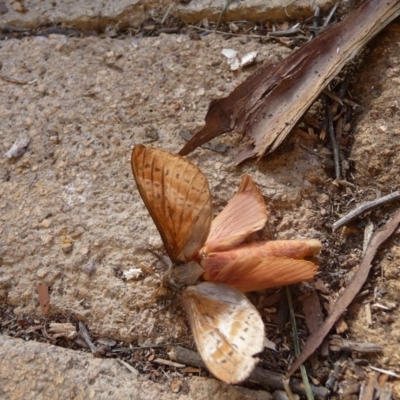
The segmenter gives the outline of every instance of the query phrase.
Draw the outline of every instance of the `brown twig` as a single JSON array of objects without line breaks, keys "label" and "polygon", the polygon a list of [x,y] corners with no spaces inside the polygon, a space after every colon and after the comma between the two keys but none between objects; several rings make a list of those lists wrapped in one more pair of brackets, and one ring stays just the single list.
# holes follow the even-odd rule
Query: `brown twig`
[{"label": "brown twig", "polygon": [[96,356],[99,354],[98,351],[97,347],[94,345],[91,339],[88,331],[84,324],[80,320],[79,325],[79,333],[82,338],[86,343],[89,347],[92,353]]},{"label": "brown twig", "polygon": [[[283,390],[284,386],[283,381],[284,377],[283,375],[273,371],[266,370],[256,367],[248,379],[254,382],[262,385],[266,387],[271,387],[275,389]],[[171,359],[177,362],[195,367],[206,369],[206,367],[200,356],[197,352],[179,346],[175,346],[169,353]],[[301,395],[305,395],[305,392],[302,381],[298,379],[292,379],[290,383],[290,387],[292,391]],[[326,388],[310,385],[314,395],[317,399],[324,399],[328,397],[329,392]]]},{"label": "brown twig", "polygon": [[[216,30],[212,30],[212,33],[216,33],[217,34],[234,36],[239,37],[247,37],[259,39],[271,39],[273,38],[268,35],[257,35],[253,34],[237,33],[221,31]],[[193,25],[188,25],[188,27],[196,29],[202,31],[211,33],[210,28],[204,28]]]},{"label": "brown twig", "polygon": [[345,311],[359,292],[367,278],[371,268],[371,263],[379,246],[395,231],[400,222],[400,210],[395,213],[391,220],[375,232],[361,261],[358,271],[354,274],[353,278],[346,289],[338,299],[332,311],[323,324],[318,330],[309,337],[305,345],[301,354],[293,364],[287,376],[291,376],[321,344],[335,323]]},{"label": "brown twig", "polygon": [[331,105],[329,101],[326,101],[327,126],[330,138],[332,145],[334,158],[335,170],[335,176],[337,180],[341,180],[340,152],[339,146],[337,141],[333,124],[333,117],[332,112]]},{"label": "brown twig", "polygon": [[372,343],[366,343],[349,340],[343,338],[337,335],[332,335],[329,340],[330,350],[335,351],[354,351],[362,353],[371,353],[382,352],[382,346]]},{"label": "brown twig", "polygon": [[362,204],[341,218],[332,225],[333,231],[347,224],[355,219],[360,215],[372,210],[382,205],[395,202],[400,200],[400,192],[397,191],[390,194],[374,200],[362,203]]},{"label": "brown twig", "polygon": [[215,31],[217,31],[220,25],[222,18],[229,6],[230,2],[230,0],[225,0],[225,4],[223,8],[220,13],[215,29]]}]

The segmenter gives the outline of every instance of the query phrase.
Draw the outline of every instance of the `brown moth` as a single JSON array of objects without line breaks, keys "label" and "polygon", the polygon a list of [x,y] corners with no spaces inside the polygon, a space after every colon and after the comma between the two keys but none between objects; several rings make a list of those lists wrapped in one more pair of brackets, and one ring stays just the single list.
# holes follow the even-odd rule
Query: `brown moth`
[{"label": "brown moth", "polygon": [[265,333],[263,321],[256,309],[241,292],[283,285],[311,279],[317,270],[316,264],[301,259],[319,252],[321,245],[317,240],[264,242],[240,245],[249,234],[262,228],[266,222],[267,214],[262,196],[249,175],[245,175],[237,193],[216,219],[212,222],[212,202],[207,178],[197,167],[184,158],[158,149],[137,145],[132,152],[132,169],[139,192],[159,232],[172,263],[163,278],[163,285],[180,292],[198,350],[211,373],[226,383],[239,383],[249,376],[257,361],[253,356],[263,350]]}]

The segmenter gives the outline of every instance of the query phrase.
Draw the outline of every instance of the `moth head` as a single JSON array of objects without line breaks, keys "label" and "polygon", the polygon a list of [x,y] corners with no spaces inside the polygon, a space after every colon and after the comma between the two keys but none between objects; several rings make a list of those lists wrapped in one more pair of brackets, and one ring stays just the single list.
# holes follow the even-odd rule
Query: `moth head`
[{"label": "moth head", "polygon": [[177,291],[181,290],[185,287],[195,285],[204,272],[203,268],[195,261],[191,261],[187,263],[174,264],[176,265],[171,264],[168,269],[165,273],[162,280],[164,286],[173,290]]}]

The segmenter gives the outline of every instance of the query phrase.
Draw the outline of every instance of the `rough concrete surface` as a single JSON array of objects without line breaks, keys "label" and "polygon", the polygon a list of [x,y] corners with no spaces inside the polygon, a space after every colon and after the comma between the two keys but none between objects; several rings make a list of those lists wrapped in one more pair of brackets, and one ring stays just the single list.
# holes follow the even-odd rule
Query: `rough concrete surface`
[{"label": "rough concrete surface", "polygon": [[[71,0],[58,2],[34,0],[27,0],[22,2],[16,1],[7,2],[2,0],[0,10],[1,14],[1,24],[23,27],[35,27],[47,24],[53,25],[58,24],[83,29],[95,29],[104,28],[105,26],[118,24],[135,28],[139,27],[146,19],[150,19],[153,16],[159,16],[166,11],[170,2],[165,0],[145,0],[101,1],[94,2]],[[25,12],[20,12],[22,6]]]},{"label": "rough concrete surface", "polygon": [[[53,313],[68,313],[85,322],[102,335],[140,343],[173,341],[180,332],[179,325],[169,330],[170,313],[152,315],[145,306],[159,282],[155,278],[143,276],[127,283],[115,276],[115,270],[127,271],[141,263],[154,264],[154,257],[147,252],[148,247],[162,252],[162,243],[135,187],[130,166],[130,151],[135,143],[147,143],[175,152],[184,144],[178,133],[201,125],[209,99],[228,93],[246,74],[234,75],[220,53],[226,42],[218,36],[211,35],[203,40],[193,42],[186,36],[164,36],[133,41],[90,38],[78,39],[61,36],[37,37],[2,42],[3,75],[28,82],[25,86],[1,81],[3,153],[20,137],[28,136],[31,140],[27,152],[17,160],[1,159],[3,173],[1,206],[3,222],[1,254],[3,261],[2,287],[5,298],[18,315],[39,313],[35,286],[42,282],[51,287],[51,307]],[[287,208],[277,233],[281,237],[320,237],[313,227],[316,212],[309,199],[316,196],[315,175],[320,179],[324,175],[318,157],[295,145],[291,152],[258,165],[250,163],[242,168],[234,168],[230,160],[232,151],[223,155],[205,150],[197,151],[190,159],[200,166],[209,179],[217,210],[233,196],[243,172],[250,172],[272,205]],[[245,50],[259,49],[261,59],[277,60],[289,52],[275,45],[265,45],[249,42]],[[229,47],[243,48],[239,40],[231,40]],[[71,253],[62,251],[66,242],[73,245]],[[226,142],[234,146],[236,138],[225,138]],[[25,273],[15,275],[15,265]],[[296,160],[296,169],[289,168]]]},{"label": "rough concrete surface", "polygon": [[230,1],[228,7],[226,0],[202,0],[198,1],[194,0],[186,4],[179,4],[176,8],[175,15],[187,23],[196,23],[205,18],[211,21],[218,21],[221,11],[225,9],[223,20],[227,21],[244,20],[258,21],[268,20],[278,22],[286,21],[291,18],[298,19],[304,19],[313,15],[316,7],[320,7],[322,11],[326,11],[333,5],[333,1],[325,0],[314,1],[304,0],[299,1],[285,0],[280,0],[266,1],[262,0],[242,1]]},{"label": "rough concrete surface", "polygon": [[[83,29],[96,29],[111,25],[126,27],[138,28],[145,20],[160,19],[166,15],[172,15],[188,23],[196,23],[205,18],[214,21],[218,20],[220,13],[225,9],[223,21],[247,20],[258,21],[266,20],[280,22],[290,19],[299,20],[312,16],[317,5],[326,13],[334,2],[327,0],[298,0],[294,2],[290,0],[276,0],[272,1],[254,0],[244,2],[240,1],[229,2],[227,9],[225,0],[198,0],[175,2],[164,0],[147,0],[99,1],[95,2],[74,0],[56,2],[39,0],[11,1],[0,0],[0,24],[30,27],[46,24],[60,24]],[[21,13],[21,9],[27,11]]]},{"label": "rough concrete surface", "polygon": [[25,342],[19,339],[0,337],[0,352],[3,361],[0,365],[0,399],[32,399],[39,400],[56,399],[72,399],[77,400],[96,399],[133,399],[137,400],[154,399],[171,399],[184,400],[188,399],[203,400],[214,398],[226,400],[269,400],[273,397],[269,393],[231,386],[215,380],[193,377],[187,381],[188,386],[184,393],[175,394],[169,389],[168,384],[155,383],[134,374],[114,359],[106,359],[96,358],[89,354],[31,341]]},{"label": "rough concrete surface", "polygon": [[[17,159],[0,158],[0,303],[9,305],[19,317],[41,315],[36,290],[40,282],[50,286],[50,315],[59,314],[71,316],[83,321],[96,335],[141,345],[180,342],[192,345],[184,314],[179,307],[162,308],[150,302],[160,280],[145,272],[129,282],[121,278],[121,273],[144,264],[161,274],[163,269],[145,249],[163,252],[161,239],[142,202],[134,184],[130,167],[130,152],[135,143],[144,143],[175,152],[185,143],[178,133],[193,130],[202,125],[209,101],[227,94],[256,67],[233,73],[220,51],[224,48],[236,49],[240,55],[252,50],[258,50],[258,63],[278,61],[290,53],[289,49],[278,44],[263,44],[248,38],[225,39],[213,33],[195,42],[185,35],[162,35],[150,38],[102,39],[96,37],[70,38],[60,35],[29,37],[0,42],[0,111],[0,154],[4,155],[17,140],[30,138],[26,153]],[[340,232],[332,233],[328,225],[347,209],[333,207],[331,198],[335,193],[332,170],[324,168],[324,157],[331,157],[322,140],[304,134],[291,136],[281,151],[257,164],[250,162],[238,168],[232,165],[233,148],[222,154],[203,149],[197,150],[188,158],[198,165],[209,179],[216,213],[235,194],[242,173],[250,173],[264,194],[270,214],[268,225],[256,238],[318,238],[328,247],[341,236]],[[398,189],[400,142],[398,102],[400,48],[398,44],[398,25],[394,25],[374,41],[375,57],[369,57],[353,94],[365,110],[358,123],[351,158],[355,188],[348,188],[345,196],[349,210],[356,203]],[[140,398],[156,398],[162,390],[165,399],[169,388],[147,381],[149,391],[115,360],[97,360],[90,356],[40,344],[17,342],[2,337],[0,355],[14,364],[17,374],[10,374],[3,362],[1,367],[2,391],[11,399],[26,398],[13,387],[26,383],[28,389],[38,393],[47,385],[56,399],[57,385],[50,387],[58,378],[47,379],[46,373],[59,376],[55,366],[45,370],[45,366],[63,364],[61,385],[69,386],[71,376],[78,378],[76,397],[85,386],[71,365],[92,365],[94,376],[101,375],[106,388],[116,376],[115,389],[124,399],[139,391]],[[350,335],[356,339],[385,343],[385,351],[373,363],[387,369],[398,369],[399,308],[398,266],[399,244],[396,235],[391,241],[384,260],[380,296],[371,303],[396,304],[390,311],[374,308],[374,325],[366,326],[361,302],[351,310]],[[187,394],[177,394],[174,398],[200,398],[206,387],[221,386],[215,381],[196,378]],[[326,259],[327,251],[323,251],[320,260],[322,279],[332,279],[327,265],[342,269],[339,260]],[[217,139],[233,147],[241,144],[238,134]],[[224,385],[223,390],[232,398],[243,389]],[[56,353],[60,358],[41,362],[40,353],[48,357]],[[94,385],[93,390],[81,395],[99,398]],[[99,11],[87,12],[83,2],[83,15],[96,16]],[[350,254],[353,249],[344,243],[342,253]],[[400,385],[394,381],[395,395],[400,396]],[[264,398],[253,391],[250,398]],[[394,322],[385,323],[388,314]],[[194,388],[201,386],[200,395]]]}]

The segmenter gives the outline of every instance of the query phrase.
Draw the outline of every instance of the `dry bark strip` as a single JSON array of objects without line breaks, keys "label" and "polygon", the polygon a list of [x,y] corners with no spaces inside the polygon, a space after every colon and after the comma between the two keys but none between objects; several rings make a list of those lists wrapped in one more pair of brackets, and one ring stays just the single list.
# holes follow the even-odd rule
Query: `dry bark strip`
[{"label": "dry bark strip", "polygon": [[319,347],[335,323],[346,310],[355,297],[359,292],[366,280],[370,271],[372,261],[378,248],[395,230],[400,222],[400,209],[389,222],[375,232],[371,239],[370,243],[360,264],[359,270],[355,274],[348,286],[337,301],[331,313],[320,328],[309,337],[300,355],[293,364],[287,376],[291,376],[301,364],[305,362],[310,355]]},{"label": "dry bark strip", "polygon": [[255,157],[259,159],[265,154],[273,152],[282,142],[295,125],[331,80],[338,74],[345,64],[355,56],[365,44],[395,18],[400,14],[400,0],[366,0],[342,21],[332,26],[277,65],[266,65],[259,69],[233,90],[227,97],[211,101],[206,117],[206,123],[180,151],[179,155],[186,155],[202,144],[221,134],[235,130],[246,134],[252,143],[236,155],[235,160],[237,164],[249,158]]},{"label": "dry bark strip", "polygon": [[38,296],[42,314],[45,315],[47,314],[50,308],[50,302],[49,289],[47,285],[45,284],[39,284],[37,288]]}]

